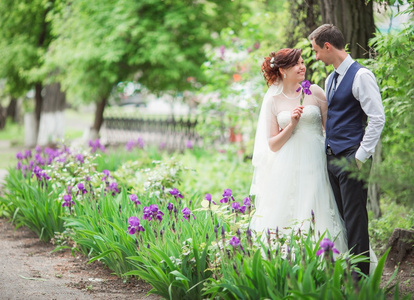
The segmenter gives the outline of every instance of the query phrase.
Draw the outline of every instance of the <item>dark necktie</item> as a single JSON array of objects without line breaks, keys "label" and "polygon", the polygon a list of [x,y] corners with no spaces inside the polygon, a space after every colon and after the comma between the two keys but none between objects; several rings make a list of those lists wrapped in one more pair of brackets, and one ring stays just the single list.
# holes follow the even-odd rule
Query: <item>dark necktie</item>
[{"label": "dark necktie", "polygon": [[340,74],[335,71],[333,77],[333,82],[330,92],[329,97],[329,101],[331,101],[333,96],[336,90],[337,80],[337,79],[339,75]]}]

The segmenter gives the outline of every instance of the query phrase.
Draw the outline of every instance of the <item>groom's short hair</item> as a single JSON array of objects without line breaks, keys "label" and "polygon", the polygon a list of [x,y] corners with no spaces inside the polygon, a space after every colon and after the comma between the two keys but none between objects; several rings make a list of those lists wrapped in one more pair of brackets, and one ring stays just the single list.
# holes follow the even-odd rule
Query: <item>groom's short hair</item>
[{"label": "groom's short hair", "polygon": [[336,48],[340,50],[344,49],[345,47],[345,42],[344,37],[341,31],[335,26],[331,24],[325,24],[320,26],[311,33],[308,38],[310,41],[314,40],[316,45],[318,45],[322,49],[326,41]]}]

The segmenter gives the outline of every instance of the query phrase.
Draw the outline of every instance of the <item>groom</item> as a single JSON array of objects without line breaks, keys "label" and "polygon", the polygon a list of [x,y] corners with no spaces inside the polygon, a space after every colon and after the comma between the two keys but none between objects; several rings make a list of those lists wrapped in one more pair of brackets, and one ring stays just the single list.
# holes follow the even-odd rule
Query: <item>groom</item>
[{"label": "groom", "polygon": [[[348,162],[360,168],[372,155],[379,140],[385,121],[384,111],[378,86],[374,74],[356,62],[346,53],[344,37],[340,30],[334,25],[324,24],[311,33],[309,37],[316,55],[316,60],[320,60],[327,65],[333,65],[335,71],[327,77],[325,88],[328,104],[328,112],[326,124],[326,149],[329,177],[339,211],[344,220],[347,232],[348,246],[354,254],[363,254],[369,256],[368,216],[366,207],[367,199],[367,190],[365,182],[351,177],[348,171],[334,163],[335,160],[346,158]],[[369,263],[361,263],[357,265],[364,274],[369,274]]]}]

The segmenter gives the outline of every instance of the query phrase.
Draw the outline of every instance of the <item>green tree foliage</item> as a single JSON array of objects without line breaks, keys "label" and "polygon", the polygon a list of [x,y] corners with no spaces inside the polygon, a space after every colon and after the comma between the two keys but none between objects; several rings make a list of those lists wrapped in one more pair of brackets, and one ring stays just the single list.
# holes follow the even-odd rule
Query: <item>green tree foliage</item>
[{"label": "green tree foliage", "polygon": [[144,0],[140,1],[124,0],[104,0],[96,1],[76,0],[70,2],[62,1],[60,9],[52,15],[53,31],[57,38],[52,44],[48,59],[48,69],[59,69],[59,79],[71,98],[77,98],[83,101],[101,101],[106,99],[114,85],[123,80],[137,80],[153,92],[158,92],[171,90],[180,91],[192,88],[193,78],[203,82],[200,66],[206,60],[204,50],[205,45],[212,42],[212,34],[225,26],[239,27],[239,15],[244,9],[243,2],[222,2],[217,0],[203,1],[184,0],[178,1],[162,1]]},{"label": "green tree foliage", "polygon": [[51,25],[47,18],[47,14],[53,7],[53,1],[41,0],[2,0],[0,3],[0,12],[2,16],[0,20],[0,78],[6,79],[6,93],[13,97],[19,97],[25,94],[31,89],[35,89],[35,95],[36,105],[35,109],[37,122],[39,122],[42,102],[42,97],[41,93],[44,77],[43,73],[39,73],[39,68],[44,64],[44,56],[52,39],[50,29]]},{"label": "green tree foliage", "polygon": [[41,66],[43,62],[43,56],[51,40],[50,29],[50,24],[46,19],[46,15],[52,4],[52,1],[38,0],[15,1],[13,0],[2,0],[0,3],[0,11],[2,15],[0,19],[0,78],[7,78],[6,87],[9,94],[17,97],[23,95],[32,88],[34,83],[41,82],[42,78],[36,75],[35,70]]},{"label": "green tree foliage", "polygon": [[[384,161],[382,165],[379,179],[382,189],[394,199],[401,203],[413,205],[414,193],[414,162],[412,159],[412,149],[414,145],[414,78],[412,74],[414,67],[414,27],[410,24],[406,24],[406,28],[400,32],[386,35],[378,34],[371,40],[371,44],[378,53],[373,65],[381,90],[386,116],[386,124],[382,136],[384,157]],[[404,12],[412,16],[414,11],[413,6],[413,1],[408,1],[410,5],[408,9]]]},{"label": "green tree foliage", "polygon": [[281,20],[288,14],[283,1],[255,1],[250,11],[239,16],[243,26],[239,29],[232,27],[223,28],[218,37],[216,45],[207,49],[208,59],[203,68],[207,82],[200,90],[202,104],[199,106],[201,113],[205,116],[206,122],[200,123],[199,130],[207,141],[214,140],[227,136],[230,127],[236,133],[247,134],[250,138],[240,147],[245,148],[247,154],[251,153],[255,128],[260,106],[265,90],[266,84],[261,72],[260,67],[263,60],[271,52],[284,48],[283,28],[276,20]]},{"label": "green tree foliage", "polygon": [[216,1],[114,1],[104,0],[97,2],[78,0],[65,7],[54,19],[54,28],[58,38],[54,44],[51,60],[59,66],[64,67],[64,81],[68,89],[80,92],[83,97],[92,99],[99,95],[106,95],[117,81],[137,72],[141,82],[152,91],[177,90],[188,88],[187,77],[199,75],[199,67],[204,60],[203,46],[210,41],[211,31],[218,30],[223,21],[224,9],[233,10],[238,9],[237,5],[217,5]]}]

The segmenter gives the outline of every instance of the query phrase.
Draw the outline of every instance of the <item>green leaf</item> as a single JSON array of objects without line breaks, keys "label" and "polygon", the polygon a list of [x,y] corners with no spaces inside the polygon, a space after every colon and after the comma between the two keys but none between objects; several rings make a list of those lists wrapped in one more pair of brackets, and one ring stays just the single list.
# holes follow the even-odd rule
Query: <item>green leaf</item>
[{"label": "green leaf", "polygon": [[109,250],[108,250],[104,252],[99,255],[94,257],[88,261],[88,265],[89,264],[106,256],[111,253],[115,252],[116,251],[111,249]]}]

